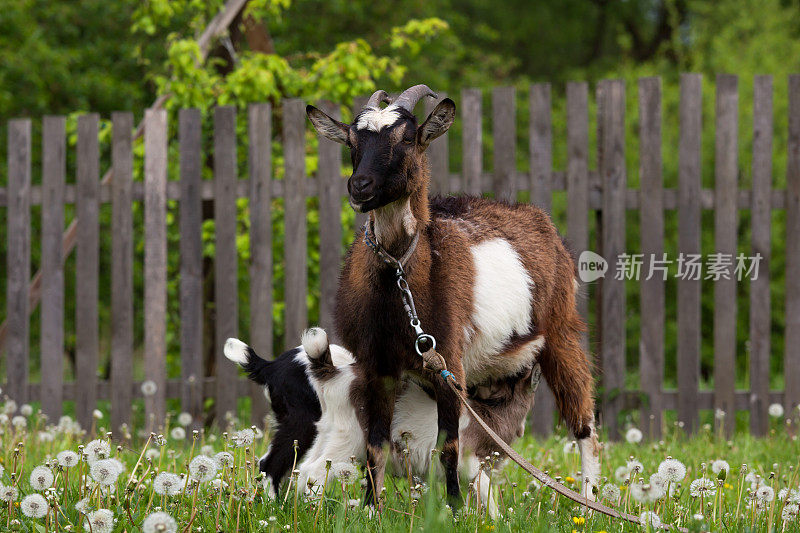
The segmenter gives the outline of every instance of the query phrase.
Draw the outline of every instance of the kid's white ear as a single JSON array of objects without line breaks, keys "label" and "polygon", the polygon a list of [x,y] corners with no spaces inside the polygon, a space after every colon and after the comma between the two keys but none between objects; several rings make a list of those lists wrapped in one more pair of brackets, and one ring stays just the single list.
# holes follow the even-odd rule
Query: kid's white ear
[{"label": "kid's white ear", "polygon": [[433,140],[446,132],[454,122],[456,109],[455,103],[450,98],[446,98],[440,102],[418,129],[417,135],[418,139],[418,144],[425,149]]},{"label": "kid's white ear", "polygon": [[306,109],[307,115],[317,131],[319,133],[328,139],[341,144],[346,144],[348,135],[349,126],[339,121],[332,118],[325,113],[314,106],[308,105]]}]

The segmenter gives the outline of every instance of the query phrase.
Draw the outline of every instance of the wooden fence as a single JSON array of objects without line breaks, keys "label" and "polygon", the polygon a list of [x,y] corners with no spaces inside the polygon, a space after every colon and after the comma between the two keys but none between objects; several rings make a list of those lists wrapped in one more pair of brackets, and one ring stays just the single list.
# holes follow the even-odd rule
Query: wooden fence
[{"label": "wooden fence", "polygon": [[[113,428],[130,419],[132,401],[143,396],[140,383],[133,380],[135,294],[132,281],[134,231],[144,232],[144,366],[146,379],[156,383],[156,393],[145,396],[145,410],[161,422],[167,398],[181,398],[182,408],[199,418],[205,397],[214,397],[218,416],[234,408],[238,396],[253,396],[253,420],[260,420],[265,406],[259,390],[248,383],[218,350],[215,376],[203,376],[202,203],[213,198],[216,228],[215,287],[217,340],[238,335],[236,198],[250,198],[250,342],[262,355],[272,352],[272,257],[271,198],[282,197],[285,203],[285,327],[289,346],[295,344],[307,322],[307,196],[319,198],[320,323],[330,329],[335,286],[342,256],[341,204],[345,193],[340,146],[320,140],[318,173],[308,177],[304,163],[306,121],[303,102],[292,98],[281,105],[284,179],[271,176],[272,107],[263,103],[248,107],[248,139],[236,139],[236,108],[218,107],[213,113],[213,180],[202,179],[201,112],[190,108],[179,112],[177,142],[180,152],[180,180],[167,180],[168,134],[166,111],[147,110],[144,120],[144,181],[133,181],[133,115],[114,112],[110,185],[99,181],[98,114],[78,118],[76,184],[66,184],[65,117],[43,119],[41,185],[31,185],[31,120],[11,120],[8,125],[8,186],[0,191],[0,210],[5,205],[8,240],[6,374],[3,390],[18,401],[39,401],[49,416],[60,415],[63,400],[75,400],[80,421],[87,426],[98,399],[111,399]],[[725,74],[716,77],[716,135],[714,189],[701,188],[702,95],[700,74],[684,74],[680,82],[678,187],[663,187],[661,80],[646,78],[638,81],[640,189],[628,188],[625,154],[625,83],[613,79],[597,84],[597,171],[589,169],[589,86],[581,81],[566,86],[566,169],[554,170],[550,84],[534,84],[529,91],[529,173],[517,170],[515,89],[504,87],[492,90],[493,171],[484,173],[482,133],[482,93],[471,88],[463,91],[458,102],[462,124],[462,172],[449,173],[447,135],[434,142],[429,151],[435,193],[492,193],[501,198],[514,198],[519,191],[529,191],[532,202],[549,209],[555,191],[566,191],[566,235],[577,252],[592,248],[613,259],[626,252],[626,211],[639,212],[643,255],[664,253],[664,211],[677,210],[679,252],[701,252],[701,211],[713,208],[715,251],[736,254],[738,210],[751,210],[751,249],[763,257],[759,277],[750,283],[750,390],[735,390],[737,304],[735,279],[714,282],[713,324],[701,323],[701,281],[677,281],[677,390],[664,389],[665,282],[657,276],[641,282],[640,391],[625,390],[625,282],[608,275],[597,292],[598,357],[603,391],[601,418],[613,436],[619,432],[619,412],[641,407],[642,424],[653,437],[661,433],[663,411],[673,409],[690,430],[697,428],[699,409],[749,410],[752,433],[766,433],[768,404],[779,401],[788,409],[800,403],[800,75],[789,78],[789,127],[786,189],[772,189],[773,86],[769,76],[754,79],[752,189],[739,189],[738,78]],[[786,210],[785,391],[769,391],[771,213]],[[181,379],[166,380],[167,246],[167,200],[179,200]],[[110,381],[98,380],[98,206],[112,203]],[[64,260],[70,249],[62,240],[65,204],[75,204],[77,226],[76,381],[64,383]],[[41,383],[29,383],[29,322],[41,295]],[[701,336],[714,334],[714,391],[698,390]],[[41,278],[31,282],[31,208],[41,204]],[[545,433],[553,426],[553,397],[544,389],[537,397],[533,428]],[[237,142],[249,143],[248,169],[237,168]],[[144,228],[134,228],[131,202],[144,202]],[[590,245],[590,217],[596,217],[598,241]],[[588,317],[588,303],[583,299],[580,311]],[[324,106],[335,117],[337,108]]]}]

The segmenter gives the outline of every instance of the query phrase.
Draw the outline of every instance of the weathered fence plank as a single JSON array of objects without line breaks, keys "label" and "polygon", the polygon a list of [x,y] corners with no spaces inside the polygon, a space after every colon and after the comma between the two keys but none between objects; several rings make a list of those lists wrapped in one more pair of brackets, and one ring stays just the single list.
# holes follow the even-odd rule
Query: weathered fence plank
[{"label": "weathered fence plank", "polygon": [[[736,76],[722,74],[717,76],[715,182],[715,252],[721,258],[729,257],[735,260],[737,248],[737,222],[736,193],[738,189],[738,80]],[[727,413],[734,413],[735,370],[736,354],[736,282],[732,264],[723,266],[727,270],[714,283],[714,362],[715,408]],[[728,436],[732,435],[734,425],[732,421],[724,426]],[[714,260],[712,255],[710,262],[713,268]],[[713,271],[705,276],[714,276]]]},{"label": "weathered fence plank", "polygon": [[145,397],[146,426],[151,432],[162,425],[165,417],[166,351],[167,258],[166,212],[167,208],[166,193],[168,154],[167,149],[167,114],[165,110],[148,109],[145,113],[144,155],[144,176],[145,188],[144,211],[145,244],[144,249],[144,370],[146,379],[154,382],[156,386],[154,394]]},{"label": "weathered fence plank", "polygon": [[[700,211],[699,194],[701,183],[701,161],[700,157],[702,125],[702,77],[698,74],[682,74],[680,85],[680,120],[678,201],[678,249],[685,260],[688,254],[700,255]],[[686,275],[678,280],[678,350],[677,355],[678,395],[678,419],[690,433],[698,428],[698,413],[697,404],[699,379],[701,315],[700,310],[700,275],[695,280]],[[684,264],[684,275],[687,268]]]},{"label": "weathered fence plank", "polygon": [[[552,170],[552,131],[551,98],[550,83],[540,83],[530,86],[529,99],[530,118],[529,123],[529,137],[530,177],[531,181],[528,187],[531,194],[531,202],[549,212],[551,208],[552,198],[551,180]],[[537,434],[546,436],[552,433],[554,417],[555,400],[547,383],[543,379],[537,391],[532,414],[533,431]]]},{"label": "weathered fence plank", "polygon": [[[112,386],[117,392],[111,406],[111,430],[117,432],[122,424],[131,422],[132,406],[131,385],[133,381],[133,362],[134,334],[133,311],[134,307],[133,292],[133,246],[132,189],[133,155],[132,150],[133,114],[129,112],[119,112],[112,115],[113,132],[112,145],[112,220],[111,321],[111,378]],[[59,247],[63,228],[63,220],[56,235]]]},{"label": "weathered fence plank", "polygon": [[289,99],[284,102],[283,133],[286,196],[284,201],[285,239],[284,245],[285,267],[285,321],[284,344],[285,348],[296,346],[299,342],[300,336],[307,323],[307,242],[306,203],[304,186],[305,164],[304,134],[305,130],[305,103],[299,99]]},{"label": "weathered fence plank", "polygon": [[[272,276],[271,171],[272,109],[269,103],[250,105],[248,126],[249,130],[250,218],[250,344],[258,354],[271,360],[273,331],[272,314]],[[263,387],[251,382],[250,388],[251,404],[251,421],[262,427],[267,413],[267,406],[263,394]]]},{"label": "weathered fence plank", "polygon": [[483,191],[482,179],[483,169],[482,124],[482,95],[480,89],[464,89],[461,94],[462,142],[462,187],[467,194],[480,195]]},{"label": "weathered fence plank", "polygon": [[[626,185],[625,150],[625,86],[621,80],[606,80],[601,82],[602,114],[598,116],[602,129],[602,142],[599,146],[600,158],[600,171],[604,190],[603,201],[602,250],[610,265],[616,265],[618,259],[625,251],[625,195]],[[625,373],[625,281],[617,279],[612,273],[604,279],[602,289],[602,339],[601,344],[603,368],[603,385],[605,389],[604,408],[604,424],[611,438],[618,438],[619,430],[618,416],[621,410]]]},{"label": "weathered fence plank", "polygon": [[236,108],[232,106],[224,106],[215,108],[214,119],[214,170],[215,192],[214,210],[215,226],[215,339],[214,352],[216,356],[216,377],[215,415],[219,424],[223,424],[226,413],[230,412],[235,414],[237,394],[228,384],[236,378],[238,371],[225,356],[222,349],[227,338],[238,336],[238,254],[236,239],[237,206],[236,202],[237,160],[236,129]]},{"label": "weathered fence plank", "polygon": [[552,145],[551,87],[549,83],[540,83],[531,85],[529,97],[530,118],[529,123],[529,151],[531,171],[530,172],[531,182],[529,186],[532,202],[549,213],[551,208],[552,198]]},{"label": "weathered fence plank", "polygon": [[204,375],[203,360],[203,268],[202,245],[202,203],[200,192],[202,177],[202,117],[199,109],[183,109],[179,114],[179,125],[178,129],[180,156],[179,162],[180,178],[179,228],[180,236],[180,295],[181,379],[181,409],[193,415],[193,427],[198,428],[202,426],[203,404],[202,380]]},{"label": "weathered fence plank", "polygon": [[98,138],[99,114],[89,114],[78,117],[77,174],[77,187],[78,197],[76,202],[77,224],[76,280],[76,293],[78,297],[75,304],[76,352],[76,381],[81,384],[85,393],[78,397],[76,403],[77,421],[85,428],[90,428],[92,424],[92,414],[96,404],[96,390],[99,352],[98,307],[99,251],[98,193],[99,189],[99,153]]},{"label": "weathered fence plank", "polygon": [[751,256],[761,258],[757,277],[750,282],[750,385],[751,391],[750,428],[752,434],[762,436],[767,433],[769,425],[768,409],[769,401],[769,381],[771,342],[771,307],[770,284],[771,232],[772,154],[773,122],[772,95],[772,76],[756,76],[754,81],[753,108],[752,208],[751,213]]},{"label": "weathered fence plank", "polygon": [[786,224],[785,327],[785,353],[784,362],[785,384],[785,406],[787,413],[800,403],[800,190],[800,73],[789,76],[789,116],[787,153]]},{"label": "weathered fence plank", "polygon": [[31,140],[31,121],[26,119],[9,120],[7,146],[8,180],[7,239],[8,243],[7,256],[7,270],[6,301],[8,331],[6,367],[6,393],[19,403],[28,401],[29,359],[29,286],[31,245],[30,238]]},{"label": "weathered fence plank", "polygon": [[64,277],[62,257],[62,233],[64,229],[64,194],[66,175],[66,118],[59,116],[47,116],[43,118],[42,159],[42,219],[41,226],[42,238],[41,251],[42,297],[45,303],[41,309],[41,329],[42,411],[52,420],[57,420],[62,413],[63,388],[64,334]]},{"label": "weathered fence plank", "polygon": [[[449,173],[449,165],[448,134],[446,133],[432,141],[426,151],[430,166],[431,176],[431,193],[445,195],[450,192]],[[425,98],[425,113],[424,117],[420,117],[420,125],[433,110],[435,106],[447,97],[447,93],[441,92],[435,100],[431,98]]]},{"label": "weathered fence plank", "polygon": [[640,201],[641,249],[644,259],[642,267],[648,270],[641,275],[640,307],[641,317],[640,364],[641,388],[648,399],[642,410],[640,426],[650,438],[660,439],[662,424],[661,392],[663,382],[664,352],[665,286],[666,273],[655,268],[664,260],[664,225],[662,176],[661,93],[661,78],[644,78],[639,80],[640,162]]},{"label": "weathered fence plank", "polygon": [[515,89],[511,87],[496,87],[492,93],[492,121],[494,145],[494,162],[493,189],[495,193],[495,198],[505,200],[515,200],[517,188],[513,178],[516,168],[516,128],[515,105]]},{"label": "weathered fence plank", "polygon": [[[319,201],[320,279],[320,324],[331,335],[334,327],[334,311],[336,293],[342,260],[342,225],[341,221],[342,201],[341,171],[342,157],[342,147],[337,143],[320,137],[319,142],[319,166],[317,177],[320,192]],[[320,103],[320,108],[330,116],[339,120],[341,113],[338,105],[326,101]]]}]

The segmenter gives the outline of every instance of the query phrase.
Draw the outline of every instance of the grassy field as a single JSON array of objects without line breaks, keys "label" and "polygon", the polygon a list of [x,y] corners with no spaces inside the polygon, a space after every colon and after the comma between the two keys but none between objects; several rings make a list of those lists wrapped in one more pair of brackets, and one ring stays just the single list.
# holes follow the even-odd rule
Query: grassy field
[{"label": "grassy field", "polygon": [[[265,451],[269,436],[230,420],[227,431],[190,431],[192,420],[187,414],[172,416],[163,435],[109,434],[102,427],[107,418],[97,411],[96,427],[81,431],[70,418],[48,422],[30,407],[7,402],[0,420],[3,471],[0,480],[0,530],[23,531],[159,532],[190,531],[453,531],[468,532],[511,531],[606,532],[641,529],[594,514],[540,486],[512,463],[492,473],[492,491],[502,511],[502,518],[494,522],[477,510],[476,499],[464,485],[464,504],[455,514],[444,505],[443,488],[434,471],[426,481],[388,478],[383,513],[373,516],[360,505],[363,473],[355,466],[348,480],[329,480],[323,501],[306,499],[298,488],[284,483],[277,501],[267,499],[257,472],[257,457]],[[600,493],[606,503],[633,513],[654,512],[660,521],[686,527],[691,531],[800,531],[798,520],[800,442],[786,431],[784,417],[774,417],[770,438],[756,439],[742,434],[727,442],[707,427],[689,439],[676,427],[660,442],[637,442],[638,430],[629,430],[629,442],[605,444],[602,457],[604,478]],[[580,487],[579,458],[573,444],[562,435],[541,442],[527,436],[516,445],[528,459],[574,488]],[[651,477],[661,469],[667,478]],[[797,424],[797,412],[788,414]]]}]

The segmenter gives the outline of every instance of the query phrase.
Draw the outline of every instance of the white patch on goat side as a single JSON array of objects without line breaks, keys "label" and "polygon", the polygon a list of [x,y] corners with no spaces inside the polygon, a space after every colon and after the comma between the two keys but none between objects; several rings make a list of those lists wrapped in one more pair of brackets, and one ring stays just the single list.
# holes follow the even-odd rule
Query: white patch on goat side
[{"label": "white patch on goat side", "polygon": [[302,335],[302,345],[309,358],[315,359],[319,358],[328,348],[328,338],[324,329],[316,327],[312,327],[304,331]]},{"label": "white patch on goat side", "polygon": [[582,482],[583,486],[581,492],[587,499],[594,500],[595,498],[591,486],[599,487],[600,474],[601,470],[598,449],[599,445],[596,432],[592,423],[590,436],[586,438],[578,440],[577,444],[579,448],[581,459]]},{"label": "white patch on goat side", "polygon": [[248,363],[248,345],[235,338],[228,338],[224,346],[224,355],[230,360],[238,364],[243,366]]},{"label": "white patch on goat side", "polygon": [[395,106],[391,105],[384,108],[366,108],[359,116],[356,123],[356,129],[361,130],[370,130],[375,132],[379,132],[384,128],[392,125],[400,118],[400,114]]},{"label": "white patch on goat side", "polygon": [[533,348],[497,357],[512,335],[525,335],[531,330],[532,293],[533,283],[518,254],[507,240],[498,238],[482,242],[471,247],[471,251],[475,268],[475,279],[473,289],[472,331],[465,335],[465,349],[463,363],[468,384],[480,383],[488,378],[511,374],[522,369],[531,359]]},{"label": "white patch on goat side", "polygon": [[[398,444],[401,450],[407,447],[409,451],[408,459],[413,473],[422,476],[426,476],[430,465],[431,452],[436,446],[438,434],[438,419],[436,402],[417,384],[410,381],[403,392],[396,398],[394,414],[391,427],[391,441]],[[396,464],[402,465],[402,457],[395,457]]]}]

